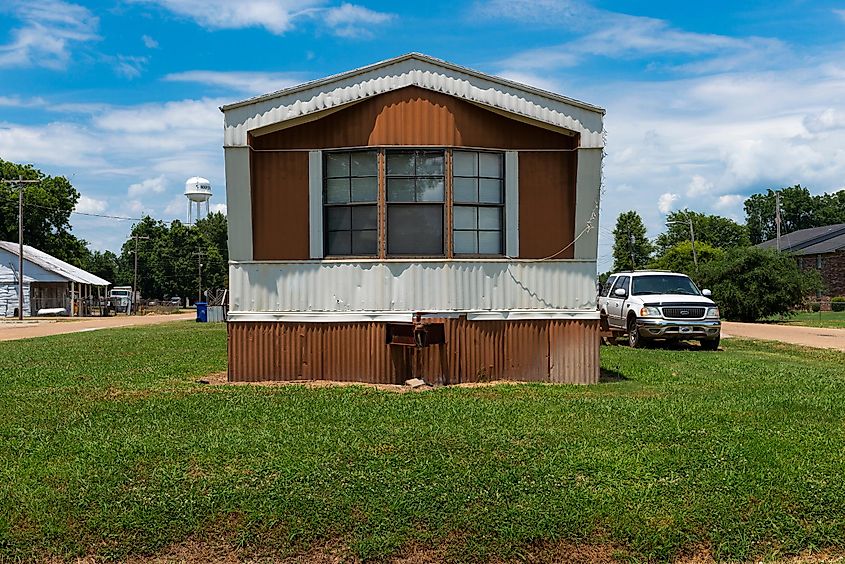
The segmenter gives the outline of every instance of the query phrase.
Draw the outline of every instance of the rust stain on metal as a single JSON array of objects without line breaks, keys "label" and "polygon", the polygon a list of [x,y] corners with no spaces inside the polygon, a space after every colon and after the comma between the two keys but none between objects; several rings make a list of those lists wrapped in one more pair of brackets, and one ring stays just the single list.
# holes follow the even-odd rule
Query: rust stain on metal
[{"label": "rust stain on metal", "polygon": [[418,348],[387,345],[386,324],[377,322],[347,323],[298,323],[242,322],[229,324],[229,381],[298,380],[352,381],[383,384],[400,384],[412,377],[420,377],[433,384],[451,384],[505,380],[589,384],[599,382],[599,329],[598,320],[469,321],[462,318],[430,320],[444,325],[446,344]]}]

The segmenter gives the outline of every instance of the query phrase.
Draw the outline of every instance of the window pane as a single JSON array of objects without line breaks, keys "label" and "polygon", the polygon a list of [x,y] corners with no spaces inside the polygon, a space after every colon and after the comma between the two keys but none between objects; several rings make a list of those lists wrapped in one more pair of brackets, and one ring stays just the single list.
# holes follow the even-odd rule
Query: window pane
[{"label": "window pane", "polygon": [[498,231],[478,231],[479,247],[479,254],[501,254],[501,233]]},{"label": "window pane", "polygon": [[339,179],[327,179],[326,184],[326,199],[327,203],[347,203],[349,200],[349,178],[341,178]]},{"label": "window pane", "polygon": [[454,252],[457,254],[478,254],[477,241],[477,231],[454,231]]},{"label": "window pane", "polygon": [[442,178],[418,178],[416,182],[417,194],[417,201],[434,202],[444,202],[444,184]]},{"label": "window pane", "polygon": [[479,229],[497,230],[501,230],[501,217],[500,208],[496,207],[478,207],[479,219]]},{"label": "window pane", "polygon": [[464,151],[453,151],[453,176],[478,176],[477,163],[477,153]]},{"label": "window pane", "polygon": [[377,151],[357,151],[351,153],[351,176],[377,176]]},{"label": "window pane", "polygon": [[402,178],[391,178],[387,180],[387,200],[393,202],[411,202],[415,201],[415,182],[412,178],[408,179]]},{"label": "window pane", "polygon": [[366,177],[362,178],[351,178],[351,196],[353,202],[377,202],[378,185],[378,181],[377,177]]},{"label": "window pane", "polygon": [[417,154],[417,163],[416,174],[420,176],[444,176],[444,156],[442,152],[421,152]]},{"label": "window pane", "polygon": [[349,153],[327,153],[326,160],[326,177],[332,177],[349,176]]},{"label": "window pane", "polygon": [[478,180],[474,178],[463,178],[455,177],[453,185],[453,200],[456,202],[478,202],[477,185]]},{"label": "window pane", "polygon": [[395,255],[443,255],[443,205],[417,205],[388,205],[388,254]]},{"label": "window pane", "polygon": [[377,230],[367,230],[365,231],[352,231],[352,254],[357,255],[373,255],[377,254]]},{"label": "window pane", "polygon": [[351,228],[356,230],[371,229],[377,229],[377,206],[356,206],[351,208],[352,210],[352,215]]},{"label": "window pane", "polygon": [[464,229],[477,229],[477,226],[476,207],[460,206],[456,206],[453,208],[454,212],[453,222],[455,230]]},{"label": "window pane", "polygon": [[479,153],[479,167],[480,171],[479,176],[487,177],[502,178],[502,155],[498,153],[483,153]]},{"label": "window pane", "polygon": [[350,215],[350,207],[329,207],[327,210],[327,227],[329,231],[347,230],[351,228]]},{"label": "window pane", "polygon": [[327,235],[327,254],[332,255],[347,255],[351,254],[350,233],[349,231],[340,231],[338,232],[329,232]]},{"label": "window pane", "polygon": [[501,181],[481,178],[479,181],[479,201],[485,203],[502,203],[502,193]]},{"label": "window pane", "polygon": [[414,153],[410,152],[405,153],[401,152],[387,152],[387,175],[414,176]]}]

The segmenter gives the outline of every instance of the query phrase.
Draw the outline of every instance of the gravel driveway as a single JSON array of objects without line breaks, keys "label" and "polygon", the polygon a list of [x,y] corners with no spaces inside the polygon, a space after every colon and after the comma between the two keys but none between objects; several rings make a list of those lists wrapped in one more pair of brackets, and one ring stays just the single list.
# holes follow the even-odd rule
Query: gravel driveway
[{"label": "gravel driveway", "polygon": [[776,341],[811,347],[832,349],[845,351],[845,329],[827,328],[820,328],[771,324],[728,322],[724,321],[722,325],[722,338],[741,337],[762,340]]},{"label": "gravel driveway", "polygon": [[196,317],[195,311],[190,313],[135,316],[117,316],[113,317],[34,319],[25,318],[23,322],[8,320],[0,321],[0,341],[12,340],[62,334],[130,326],[155,324],[192,319]]}]

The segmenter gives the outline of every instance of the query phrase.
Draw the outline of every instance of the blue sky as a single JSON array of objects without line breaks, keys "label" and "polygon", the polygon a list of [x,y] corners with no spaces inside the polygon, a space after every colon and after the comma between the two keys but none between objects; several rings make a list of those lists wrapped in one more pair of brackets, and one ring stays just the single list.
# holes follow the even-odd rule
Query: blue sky
[{"label": "blue sky", "polygon": [[[741,219],[743,197],[761,190],[801,183],[817,193],[845,188],[845,2],[597,2],[561,0],[400,3],[309,0],[113,0],[97,2],[5,0],[0,5],[0,149],[2,159],[33,164],[48,173],[68,176],[82,195],[78,211],[136,217],[145,214],[164,219],[184,218],[183,180],[196,174],[209,178],[216,190],[212,205],[225,210],[220,105],[414,51],[551,90],[605,107],[608,139],[600,236],[600,271],[609,268],[610,231],[619,212],[634,208],[642,214],[653,237],[662,229],[667,211],[684,207]],[[98,249],[118,249],[132,223],[73,215],[74,231]]]}]

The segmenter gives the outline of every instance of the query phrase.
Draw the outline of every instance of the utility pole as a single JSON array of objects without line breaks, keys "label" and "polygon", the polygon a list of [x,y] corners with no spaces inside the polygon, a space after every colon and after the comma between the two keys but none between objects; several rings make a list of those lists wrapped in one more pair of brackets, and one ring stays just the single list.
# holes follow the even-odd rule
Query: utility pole
[{"label": "utility pole", "polygon": [[19,299],[18,310],[18,320],[23,321],[24,303],[24,281],[23,274],[24,270],[23,266],[24,262],[23,237],[23,192],[25,184],[37,184],[41,180],[24,180],[20,174],[17,180],[2,180],[3,183],[10,184],[17,184],[18,192],[18,209],[19,207],[18,220],[19,265],[18,272],[18,276],[19,290],[18,295]]},{"label": "utility pole", "polygon": [[203,268],[202,260],[205,254],[201,249],[194,253],[198,260],[198,297],[197,301],[199,302],[203,301],[202,298],[202,266]]},{"label": "utility pole", "polygon": [[697,258],[697,254],[695,246],[695,242],[693,222],[691,218],[687,212],[685,222],[672,220],[665,223],[670,224],[686,224],[689,226],[691,243],[694,263],[696,270],[698,266]]},{"label": "utility pole", "polygon": [[781,224],[780,201],[780,193],[779,191],[775,193],[776,197],[775,221],[776,227],[776,238],[777,250],[780,251],[781,249],[780,241],[781,235]]},{"label": "utility pole", "polygon": [[138,240],[148,240],[149,236],[140,236],[136,234],[133,237],[135,241],[134,256],[134,267],[133,290],[130,306],[134,315],[137,311],[136,303],[137,293],[137,283],[138,261]]}]

